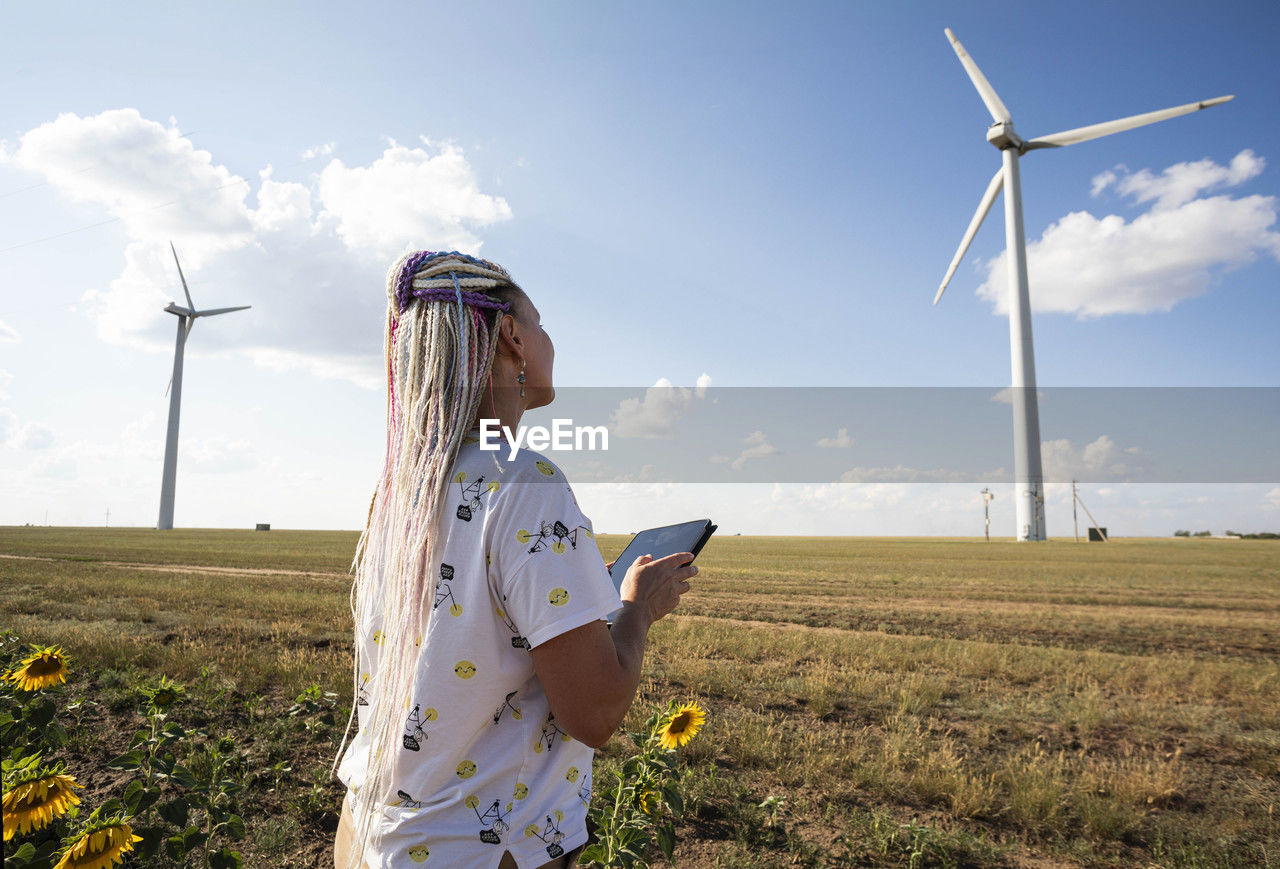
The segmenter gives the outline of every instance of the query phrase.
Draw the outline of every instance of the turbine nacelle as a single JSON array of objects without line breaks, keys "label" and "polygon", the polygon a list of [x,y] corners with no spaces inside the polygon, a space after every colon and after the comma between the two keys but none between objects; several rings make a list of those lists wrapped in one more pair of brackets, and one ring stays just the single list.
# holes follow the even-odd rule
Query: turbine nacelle
[{"label": "turbine nacelle", "polygon": [[162,310],[166,312],[181,316],[195,316],[197,312],[177,305],[172,302]]},{"label": "turbine nacelle", "polygon": [[1011,148],[1017,149],[1021,153],[1025,148],[1026,142],[1019,137],[1015,131],[1011,121],[997,121],[988,128],[986,135],[987,141],[1001,151]]}]

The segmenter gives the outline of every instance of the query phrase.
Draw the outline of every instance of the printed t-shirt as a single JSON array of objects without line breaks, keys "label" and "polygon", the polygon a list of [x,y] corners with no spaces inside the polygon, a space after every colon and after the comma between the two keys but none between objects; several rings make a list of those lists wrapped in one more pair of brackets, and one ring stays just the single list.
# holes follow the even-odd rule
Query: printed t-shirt
[{"label": "printed t-shirt", "polygon": [[[441,522],[445,541],[440,559],[430,566],[440,577],[416,667],[412,694],[403,700],[404,724],[393,767],[392,784],[400,799],[381,808],[382,850],[366,857],[371,867],[496,867],[504,851],[510,851],[521,869],[539,866],[586,841],[585,815],[590,796],[593,749],[564,733],[551,713],[528,650],[556,636],[606,616],[622,605],[595,543],[592,527],[558,467],[536,452],[522,449],[511,462],[505,443],[500,451],[480,450],[477,439],[468,436],[453,467]],[[347,786],[357,814],[372,734],[365,717],[372,705],[381,643],[381,610],[375,607],[368,624],[356,626],[360,666],[358,706],[360,728],[339,766],[338,777]]]}]

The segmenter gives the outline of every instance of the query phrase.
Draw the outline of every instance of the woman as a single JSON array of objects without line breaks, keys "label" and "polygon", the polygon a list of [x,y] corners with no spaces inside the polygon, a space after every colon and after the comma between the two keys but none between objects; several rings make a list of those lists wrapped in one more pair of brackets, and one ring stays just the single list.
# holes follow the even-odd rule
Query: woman
[{"label": "woman", "polygon": [[[617,594],[596,548],[591,525],[558,468],[537,453],[480,450],[479,419],[496,419],[514,432],[524,411],[551,403],[554,348],[534,304],[499,265],[466,255],[423,251],[406,254],[389,271],[385,349],[388,368],[387,455],[356,556],[352,601],[356,640],[354,715],[359,728],[336,773],[348,788],[335,845],[336,869],[430,866],[532,869],[568,865],[585,842],[593,749],[606,744],[636,695],[648,627],[674,609],[696,571],[689,553],[635,562]],[[611,631],[601,619],[621,606]]]}]

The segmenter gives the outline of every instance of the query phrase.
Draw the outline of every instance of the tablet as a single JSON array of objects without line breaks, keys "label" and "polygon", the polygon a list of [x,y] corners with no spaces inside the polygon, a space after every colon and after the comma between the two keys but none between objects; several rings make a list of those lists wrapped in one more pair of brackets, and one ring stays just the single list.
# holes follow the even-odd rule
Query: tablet
[{"label": "tablet", "polygon": [[[616,560],[610,574],[616,589],[619,590],[628,570],[641,555],[649,554],[656,560],[669,555],[687,551],[696,557],[717,527],[708,518],[649,529],[636,534]],[[612,623],[615,612],[608,619]]]}]

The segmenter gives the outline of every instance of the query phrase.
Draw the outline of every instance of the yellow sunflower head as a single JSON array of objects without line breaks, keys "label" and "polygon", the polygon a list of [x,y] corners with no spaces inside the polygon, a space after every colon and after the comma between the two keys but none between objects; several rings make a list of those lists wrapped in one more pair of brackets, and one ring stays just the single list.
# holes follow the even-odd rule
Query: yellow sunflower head
[{"label": "yellow sunflower head", "polygon": [[48,687],[65,683],[68,660],[61,647],[44,647],[33,644],[32,649],[33,653],[23,660],[16,669],[6,674],[4,678],[14,683],[21,691],[35,691]]},{"label": "yellow sunflower head", "polygon": [[72,789],[83,787],[70,776],[63,774],[63,767],[59,764],[52,767],[37,767],[33,764],[25,771],[17,775],[1,799],[4,819],[4,840],[8,841],[16,835],[22,835],[42,829],[81,801]]},{"label": "yellow sunflower head", "polygon": [[706,712],[695,701],[681,706],[664,718],[657,732],[661,746],[666,749],[675,749],[686,744],[700,731],[706,720]]},{"label": "yellow sunflower head", "polygon": [[150,705],[159,711],[164,711],[182,699],[185,694],[185,688],[178,683],[169,680],[167,676],[162,676],[159,684],[155,687],[142,689]]},{"label": "yellow sunflower head", "polygon": [[108,869],[125,861],[125,853],[133,850],[135,842],[143,841],[141,837],[134,835],[131,825],[121,816],[99,820],[91,820],[77,838],[68,844],[54,869]]},{"label": "yellow sunflower head", "polygon": [[654,814],[658,806],[658,796],[657,792],[650,790],[642,793],[639,798],[639,808],[645,814],[650,815]]}]

